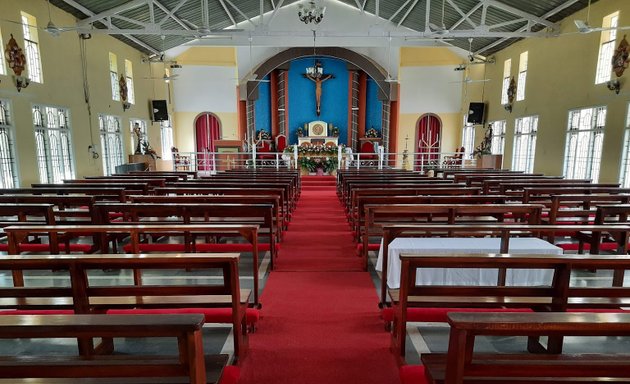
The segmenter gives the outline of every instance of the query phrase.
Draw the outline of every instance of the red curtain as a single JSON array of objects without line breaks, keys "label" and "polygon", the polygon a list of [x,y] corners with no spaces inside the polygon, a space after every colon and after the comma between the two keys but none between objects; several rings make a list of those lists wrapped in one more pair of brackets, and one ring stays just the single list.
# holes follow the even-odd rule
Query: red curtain
[{"label": "red curtain", "polygon": [[215,152],[215,141],[220,138],[219,123],[218,119],[214,115],[207,113],[201,115],[197,118],[195,123],[196,143],[196,151],[198,154],[197,158],[198,170],[212,170],[212,157],[210,156],[206,159],[204,152]]},{"label": "red curtain", "polygon": [[418,124],[418,139],[416,148],[416,152],[421,154],[416,155],[415,164],[415,169],[418,170],[421,166],[434,165],[439,164],[439,155],[441,143],[441,122],[435,115],[427,114],[422,116]]}]

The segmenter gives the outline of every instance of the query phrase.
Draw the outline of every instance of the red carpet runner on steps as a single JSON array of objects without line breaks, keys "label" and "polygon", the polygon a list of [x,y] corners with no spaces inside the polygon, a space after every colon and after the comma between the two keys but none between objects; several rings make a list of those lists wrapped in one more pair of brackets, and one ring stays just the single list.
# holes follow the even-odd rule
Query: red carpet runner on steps
[{"label": "red carpet runner on steps", "polygon": [[336,197],[334,177],[302,177],[302,194],[279,253],[275,271],[270,274],[262,294],[263,309],[258,331],[250,337],[249,353],[242,362],[240,384],[334,384],[392,384],[399,383],[398,369],[389,347],[389,334],[385,332],[377,310],[378,295],[368,272],[361,272],[361,261],[356,255],[351,233],[341,205]]}]

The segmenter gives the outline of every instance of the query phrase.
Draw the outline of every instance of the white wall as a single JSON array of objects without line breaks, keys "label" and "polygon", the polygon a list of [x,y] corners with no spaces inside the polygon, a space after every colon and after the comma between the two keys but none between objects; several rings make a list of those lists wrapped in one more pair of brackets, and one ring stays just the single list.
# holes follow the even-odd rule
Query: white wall
[{"label": "white wall", "polygon": [[461,97],[463,89],[462,76],[462,72],[454,71],[452,66],[424,66],[420,67],[402,67],[400,73],[400,114],[418,112],[420,109],[437,113],[455,113],[461,111]]}]

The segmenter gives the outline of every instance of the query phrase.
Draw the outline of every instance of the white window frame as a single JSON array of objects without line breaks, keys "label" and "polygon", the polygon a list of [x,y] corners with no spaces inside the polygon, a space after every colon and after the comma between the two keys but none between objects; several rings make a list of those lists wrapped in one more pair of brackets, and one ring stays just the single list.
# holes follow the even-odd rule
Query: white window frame
[{"label": "white window frame", "polygon": [[118,73],[117,59],[117,55],[109,51],[109,73],[111,86],[112,96],[113,101],[120,101],[121,99],[119,82]]},{"label": "white window frame", "polygon": [[122,122],[120,117],[111,115],[99,114],[99,133],[102,153],[103,171],[104,175],[112,175],[115,171],[115,167],[124,163],[124,152],[122,132]]},{"label": "white window frame", "polygon": [[475,126],[471,123],[464,122],[464,125],[462,129],[462,135],[461,146],[465,148],[464,153],[469,156],[474,151],[475,139]]},{"label": "white window frame", "polygon": [[504,153],[506,134],[506,120],[500,120],[489,123],[492,127],[491,153],[497,155],[503,155]]},{"label": "white window frame", "polygon": [[173,158],[171,149],[174,145],[173,136],[173,128],[171,123],[171,119],[170,114],[168,120],[160,121],[161,143],[162,160],[172,160]]},{"label": "white window frame", "polygon": [[145,120],[139,119],[129,118],[130,129],[131,147],[131,152],[135,154],[135,150],[137,145],[136,139],[137,141],[136,135],[134,131],[135,124],[138,124],[140,131],[140,149],[143,150],[142,142],[148,143],[148,134],[147,123]]},{"label": "white window frame", "polygon": [[527,173],[532,173],[535,159],[536,144],[538,125],[538,115],[520,117],[515,120],[515,126],[513,152],[512,163],[512,170],[517,171],[523,171]]},{"label": "white window frame", "polygon": [[12,120],[11,107],[9,100],[0,99],[0,188],[14,188],[19,186],[17,165],[14,142],[14,129]]},{"label": "white window frame", "polygon": [[0,28],[0,75],[5,75],[7,74],[6,69],[5,59],[4,48],[5,46],[3,42],[2,32]]},{"label": "white window frame", "polygon": [[503,79],[501,94],[501,105],[509,104],[508,103],[508,91],[510,83],[511,76],[511,59],[508,59],[504,61]]},{"label": "white window frame", "polygon": [[571,179],[590,179],[597,183],[599,176],[607,110],[605,106],[599,106],[597,107],[569,110],[567,129],[567,135],[565,148],[564,167],[564,177]]},{"label": "white window frame", "polygon": [[69,109],[55,106],[37,104],[32,106],[33,123],[35,132],[36,152],[36,159],[38,166],[40,183],[62,183],[64,179],[75,179],[75,174],[74,157],[72,151],[72,138],[70,124]]},{"label": "white window frame", "polygon": [[134,87],[133,68],[132,63],[129,59],[125,59],[125,79],[128,92],[127,101],[132,104],[135,104],[135,94]]},{"label": "white window frame", "polygon": [[602,26],[605,30],[601,31],[597,66],[596,73],[595,84],[602,84],[610,81],[612,70],[612,59],[614,54],[617,34],[617,28],[619,17],[619,13],[618,11],[603,17]]},{"label": "white window frame", "polygon": [[41,55],[39,47],[37,24],[36,18],[33,16],[25,12],[21,12],[22,28],[23,26],[24,44],[25,48],[24,50],[27,61],[28,77],[31,82],[43,83],[43,75],[41,59]]},{"label": "white window frame", "polygon": [[620,183],[623,188],[630,188],[630,102],[628,106],[624,138],[623,153],[622,165],[620,171]]},{"label": "white window frame", "polygon": [[519,64],[519,71],[517,84],[516,97],[516,101],[523,101],[525,98],[525,90],[527,74],[528,64],[528,51],[520,53]]}]

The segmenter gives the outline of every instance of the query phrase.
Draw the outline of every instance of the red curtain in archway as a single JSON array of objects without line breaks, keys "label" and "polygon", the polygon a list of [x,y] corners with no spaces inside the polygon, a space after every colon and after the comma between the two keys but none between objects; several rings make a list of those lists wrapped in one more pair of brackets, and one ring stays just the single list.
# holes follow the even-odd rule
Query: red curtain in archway
[{"label": "red curtain in archway", "polygon": [[415,169],[418,170],[423,166],[439,164],[439,155],[441,143],[441,121],[435,115],[427,114],[421,117],[418,123],[417,130],[417,137],[416,150]]},{"label": "red curtain in archway", "polygon": [[198,116],[195,122],[196,144],[196,148],[198,163],[198,170],[212,170],[212,157],[209,155],[207,159],[204,152],[215,152],[215,141],[220,138],[220,124],[218,119],[213,114],[205,113],[199,116]]}]

